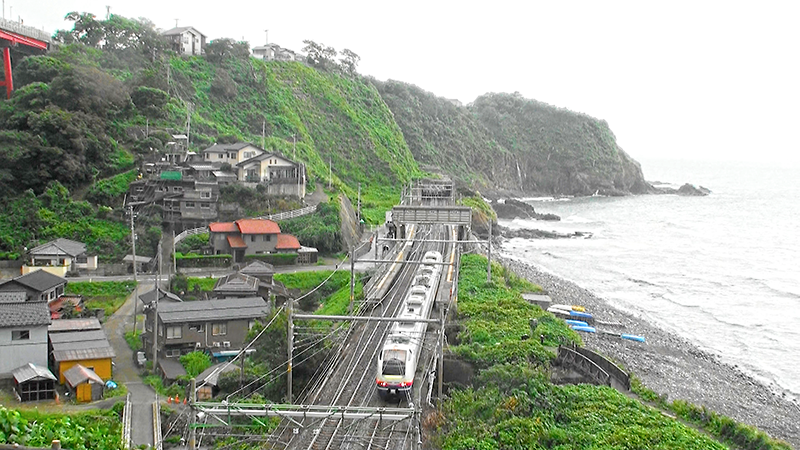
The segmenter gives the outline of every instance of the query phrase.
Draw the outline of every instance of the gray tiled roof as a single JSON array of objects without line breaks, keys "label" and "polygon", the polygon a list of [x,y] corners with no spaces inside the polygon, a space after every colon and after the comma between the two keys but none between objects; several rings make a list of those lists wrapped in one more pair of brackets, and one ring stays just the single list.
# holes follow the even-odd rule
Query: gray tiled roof
[{"label": "gray tiled roof", "polygon": [[165,36],[175,35],[179,35],[188,30],[193,30],[199,34],[203,36],[206,36],[198,30],[192,26],[187,26],[185,27],[176,27],[169,30],[163,31],[161,34]]},{"label": "gray tiled roof", "polygon": [[[143,294],[139,295],[139,299],[145,304],[148,305],[154,301],[156,297],[156,293],[158,290],[159,294],[158,299],[159,303],[164,302],[182,302],[181,298],[175,294],[160,288],[153,288],[153,289]],[[161,308],[161,305],[158,306]]]},{"label": "gray tiled roof", "polygon": [[57,378],[45,367],[34,365],[33,363],[29,363],[16,369],[12,373],[14,379],[19,383],[39,379],[57,380]]},{"label": "gray tiled roof", "polygon": [[0,303],[16,303],[25,302],[27,299],[27,293],[24,291],[0,291]]},{"label": "gray tiled roof", "polygon": [[265,317],[269,312],[270,306],[260,297],[249,297],[247,298],[237,298],[206,300],[178,303],[167,303],[159,305],[158,314],[163,323],[173,323],[193,321],[228,320]]},{"label": "gray tiled roof", "polygon": [[172,359],[168,358],[163,359],[159,359],[159,365],[163,372],[165,377],[169,380],[173,380],[178,378],[180,376],[188,374],[185,369],[182,365],[177,358]]},{"label": "gray tiled roof", "polygon": [[33,248],[28,252],[32,255],[68,255],[74,257],[78,256],[86,252],[86,244],[73,240],[62,238],[57,239]]},{"label": "gray tiled roof", "polygon": [[86,330],[99,330],[102,328],[98,319],[93,317],[89,318],[65,319],[54,320],[48,328],[49,333],[53,333]]},{"label": "gray tiled roof", "polygon": [[87,341],[94,341],[106,339],[106,336],[104,330],[101,329],[97,330],[75,331],[57,333],[53,333],[49,336],[50,340],[53,344]]},{"label": "gray tiled roof", "polygon": [[19,276],[7,282],[7,283],[13,281],[17,283],[39,292],[43,292],[59,285],[68,283],[66,279],[42,270],[38,270]]},{"label": "gray tiled roof", "polygon": [[51,321],[49,309],[46,302],[42,301],[35,302],[5,303],[0,303],[0,327],[42,326],[49,325]]},{"label": "gray tiled roof", "polygon": [[213,386],[217,386],[218,384],[219,376],[225,373],[238,370],[240,368],[235,364],[230,364],[226,362],[214,365],[208,368],[197,376],[196,379],[197,383],[204,383]]},{"label": "gray tiled roof", "polygon": [[238,272],[240,273],[254,276],[263,275],[274,274],[275,272],[274,268],[271,264],[256,260],[245,267]]},{"label": "gray tiled roof", "polygon": [[259,285],[259,281],[257,278],[247,275],[239,273],[235,273],[218,279],[213,289],[214,292],[227,291],[240,292],[244,293],[249,292],[257,292]]},{"label": "gray tiled roof", "polygon": [[56,362],[90,359],[95,359],[112,358],[116,356],[114,351],[107,339],[102,339],[81,341],[77,342],[53,343],[53,358]]}]

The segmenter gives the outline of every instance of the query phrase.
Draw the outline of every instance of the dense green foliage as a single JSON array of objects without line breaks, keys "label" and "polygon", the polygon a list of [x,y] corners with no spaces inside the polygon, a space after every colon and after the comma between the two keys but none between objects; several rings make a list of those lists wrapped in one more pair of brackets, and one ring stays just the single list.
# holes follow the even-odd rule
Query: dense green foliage
[{"label": "dense green foliage", "polygon": [[182,253],[186,253],[195,252],[210,246],[209,237],[209,233],[201,233],[197,234],[188,236],[176,245],[176,251]]},{"label": "dense green foliage", "polygon": [[212,362],[210,357],[207,353],[199,351],[194,351],[180,356],[180,361],[186,371],[189,378],[194,378],[211,366]]},{"label": "dense green foliage", "polygon": [[[433,446],[447,450],[468,448],[483,449],[562,449],[590,448],[625,449],[725,449],[722,445],[660,412],[609,388],[589,385],[559,386],[551,384],[547,375],[550,361],[554,356],[550,348],[562,341],[580,342],[579,337],[560,320],[521,299],[520,292],[536,291],[536,287],[499,265],[492,266],[492,283],[486,283],[486,257],[466,255],[462,258],[459,289],[458,316],[463,328],[458,338],[459,342],[452,350],[479,370],[471,388],[453,391],[438,411],[427,418],[425,426],[433,432]],[[536,339],[522,339],[522,334],[544,335],[545,347]],[[530,318],[537,319],[535,330],[530,329]]]},{"label": "dense green foliage", "polygon": [[105,410],[94,410],[87,412],[72,414],[47,414],[36,411],[16,411],[0,406],[0,443],[5,443],[50,448],[51,442],[55,439],[59,439],[63,448],[78,450],[118,450],[121,446],[120,418],[116,412]]},{"label": "dense green foliage", "polygon": [[287,289],[296,289],[300,291],[300,295],[304,295],[319,286],[312,294],[307,296],[299,302],[299,307],[304,310],[309,311],[314,311],[321,302],[325,299],[344,288],[347,288],[348,298],[349,303],[349,295],[350,273],[343,271],[338,271],[334,273],[328,270],[323,271],[314,271],[290,273],[279,273],[274,275],[274,279],[284,284]]},{"label": "dense green foliage", "polygon": [[466,107],[456,106],[449,100],[438,97],[417,87],[396,81],[380,82],[373,80],[384,100],[392,111],[414,156],[423,167],[432,171],[444,171],[477,188],[501,188],[521,191],[560,194],[591,195],[597,190],[609,194],[632,192],[641,193],[647,190],[638,164],[620,149],[606,122],[584,115],[525,98],[518,94],[485,94]]},{"label": "dense green foliage", "polygon": [[279,222],[281,232],[294,235],[302,245],[316,248],[323,253],[336,253],[342,250],[341,245],[341,222],[337,202],[319,203],[315,213]]},{"label": "dense green foliage", "polygon": [[232,260],[232,256],[227,254],[213,255],[200,255],[192,253],[184,254],[177,252],[176,251],[175,256],[176,263],[179,268],[188,267],[230,267]]},{"label": "dense green foliage", "polygon": [[245,261],[247,262],[257,260],[274,265],[294,265],[299,255],[296,253],[271,253],[269,254],[259,254],[245,255]]},{"label": "dense green foliage", "polygon": [[68,190],[58,183],[53,183],[41,194],[37,196],[31,191],[27,191],[18,197],[0,202],[4,210],[4,214],[0,214],[0,248],[20,251],[59,237],[63,237],[86,243],[89,254],[98,254],[101,261],[123,256],[127,252],[129,237],[129,229],[124,223],[116,222],[103,218],[102,211],[98,212],[87,202],[77,202],[70,199]]},{"label": "dense green foliage", "polygon": [[99,205],[110,206],[120,206],[122,198],[129,188],[130,183],[137,179],[138,169],[132,169],[132,170],[98,181],[91,186],[86,196],[87,200]]},{"label": "dense green foliage", "polygon": [[85,299],[86,306],[91,309],[98,308],[104,309],[106,317],[110,316],[124,303],[127,298],[134,290],[136,283],[132,281],[105,281],[101,282],[71,282],[66,285],[66,293],[82,295]]}]

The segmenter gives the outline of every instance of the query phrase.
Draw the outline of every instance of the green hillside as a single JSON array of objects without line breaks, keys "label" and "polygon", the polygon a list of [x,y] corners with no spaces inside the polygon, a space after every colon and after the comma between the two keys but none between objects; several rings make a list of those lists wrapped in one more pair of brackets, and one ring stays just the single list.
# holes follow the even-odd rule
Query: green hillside
[{"label": "green hillside", "polygon": [[442,168],[473,187],[535,193],[590,195],[596,192],[611,195],[648,192],[649,187],[643,178],[640,166],[618,147],[614,136],[605,121],[525,98],[517,94],[486,94],[467,106],[455,106],[452,102],[409,84],[393,81],[383,82],[373,81],[393,113],[405,136],[411,151],[420,163]]}]

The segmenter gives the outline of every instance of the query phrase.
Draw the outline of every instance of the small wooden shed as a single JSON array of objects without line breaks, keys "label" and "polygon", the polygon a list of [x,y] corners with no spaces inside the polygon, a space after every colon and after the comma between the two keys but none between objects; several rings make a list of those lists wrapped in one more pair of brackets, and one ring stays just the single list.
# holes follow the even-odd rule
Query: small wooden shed
[{"label": "small wooden shed", "polygon": [[87,402],[101,399],[103,395],[104,381],[94,371],[79,364],[76,364],[63,373],[67,385],[74,394],[78,402]]},{"label": "small wooden shed", "polygon": [[29,363],[14,370],[13,373],[15,389],[19,397],[20,401],[52,400],[56,398],[55,385],[57,378],[46,368]]}]

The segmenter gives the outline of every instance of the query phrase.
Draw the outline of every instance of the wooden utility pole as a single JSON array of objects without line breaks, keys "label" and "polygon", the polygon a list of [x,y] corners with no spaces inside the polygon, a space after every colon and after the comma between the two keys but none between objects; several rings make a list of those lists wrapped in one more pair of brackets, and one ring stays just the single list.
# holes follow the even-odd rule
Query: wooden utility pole
[{"label": "wooden utility pole", "polygon": [[160,240],[157,248],[158,266],[158,272],[156,277],[155,290],[155,295],[153,303],[154,307],[153,312],[153,371],[156,372],[157,368],[158,332],[158,303],[160,291],[161,274],[162,264],[162,244]]},{"label": "wooden utility pole", "polygon": [[136,317],[138,301],[138,287],[137,272],[136,249],[136,240],[134,224],[134,215],[133,206],[129,206],[132,245],[133,261],[133,269],[134,291],[133,297],[134,301],[133,316],[133,329],[134,339],[136,336],[136,325],[137,319]]},{"label": "wooden utility pole", "polygon": [[492,250],[492,219],[490,215],[489,220],[489,231],[488,250],[488,254],[487,277],[487,283],[491,283],[491,272]]},{"label": "wooden utility pole", "polygon": [[445,314],[446,308],[441,306],[440,311],[441,316],[440,329],[440,333],[438,353],[437,376],[437,393],[440,404],[442,400],[443,372],[443,349],[445,337]]},{"label": "wooden utility pole", "polygon": [[288,300],[287,316],[288,314],[287,327],[287,347],[288,357],[287,380],[287,403],[292,405],[292,379],[293,357],[293,305],[294,299],[290,297]]}]

